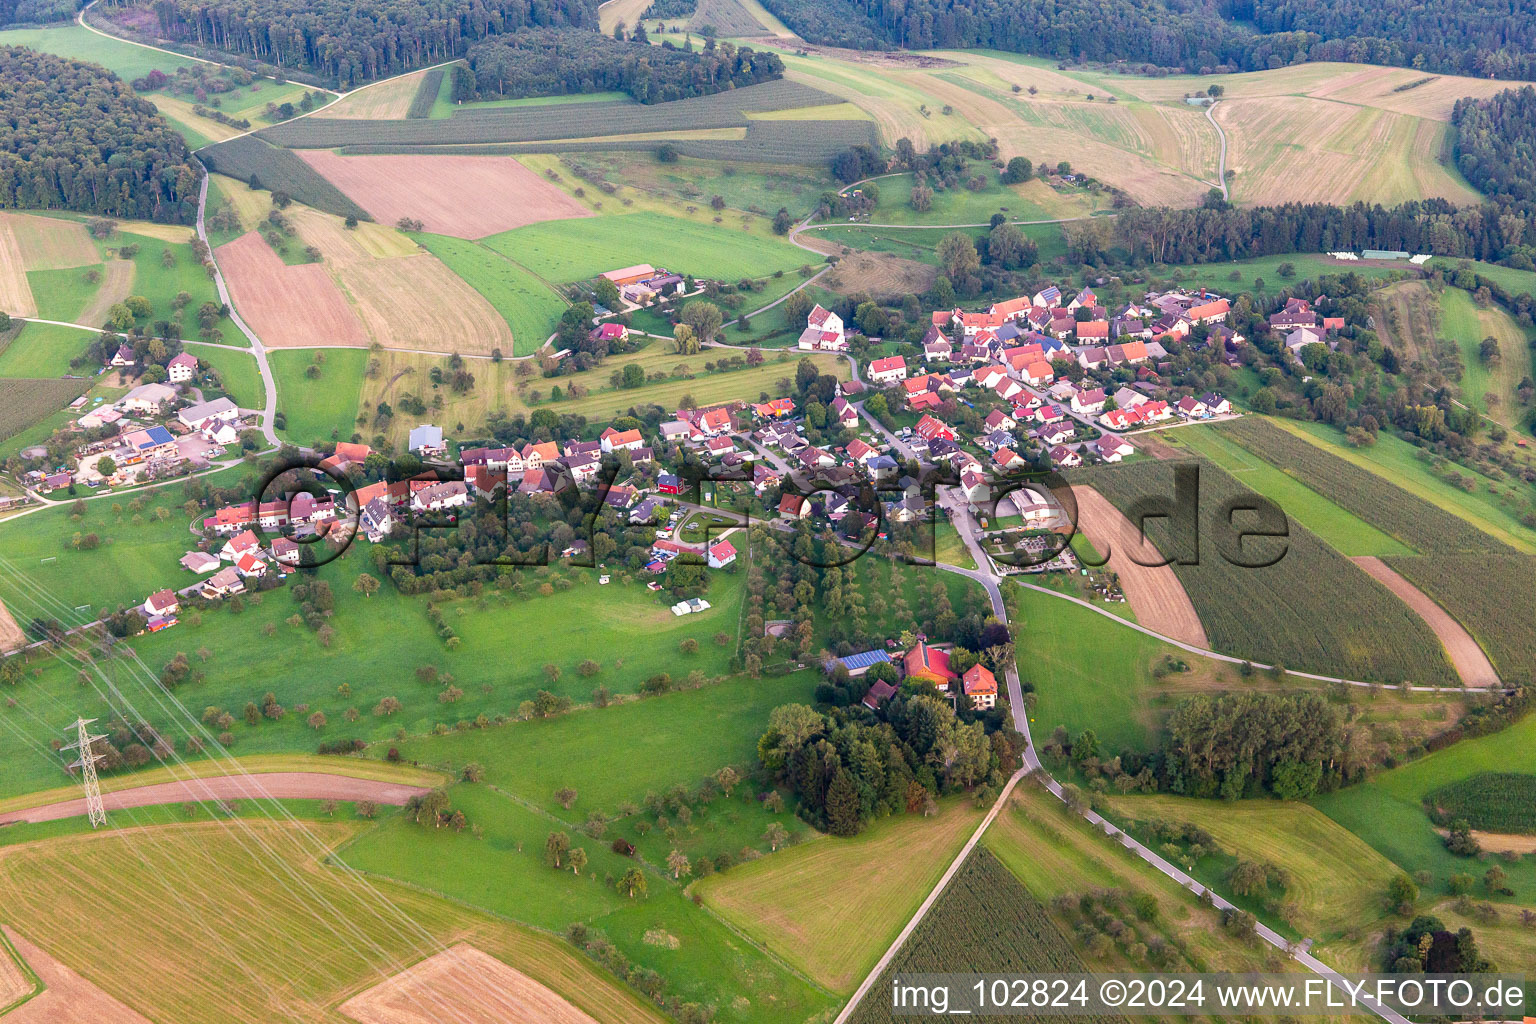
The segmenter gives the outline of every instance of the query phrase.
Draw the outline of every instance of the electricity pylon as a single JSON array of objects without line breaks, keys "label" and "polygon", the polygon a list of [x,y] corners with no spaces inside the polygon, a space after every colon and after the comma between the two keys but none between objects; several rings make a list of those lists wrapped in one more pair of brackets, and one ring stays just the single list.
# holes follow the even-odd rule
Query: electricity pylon
[{"label": "electricity pylon", "polygon": [[69,767],[81,769],[89,817],[93,829],[106,824],[106,818],[95,766],[97,761],[106,756],[93,753],[91,747],[96,740],[105,739],[104,735],[90,735],[87,727],[96,720],[77,719],[73,726],[77,735],[76,742],[63,746],[63,750],[79,749],[81,757]]}]

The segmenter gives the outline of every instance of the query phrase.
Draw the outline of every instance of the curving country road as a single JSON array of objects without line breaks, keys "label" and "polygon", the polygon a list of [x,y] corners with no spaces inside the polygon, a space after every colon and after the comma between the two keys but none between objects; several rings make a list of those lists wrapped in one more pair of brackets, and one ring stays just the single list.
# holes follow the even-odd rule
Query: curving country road
[{"label": "curving country road", "polygon": [[1224,131],[1213,115],[1213,111],[1216,104],[1214,101],[1205,105],[1205,116],[1215,129],[1218,135],[1220,143],[1218,174],[1218,184],[1224,200],[1230,201],[1229,190],[1226,181],[1226,163],[1228,147],[1228,141]]},{"label": "curving country road", "polygon": [[[333,799],[345,801],[370,801],[380,805],[402,806],[412,797],[430,792],[428,788],[400,783],[315,772],[275,772],[181,780],[103,793],[102,800],[107,811],[180,803],[240,799]],[[81,816],[87,814],[86,801],[82,798],[62,801],[0,814],[0,825],[46,822]]]}]

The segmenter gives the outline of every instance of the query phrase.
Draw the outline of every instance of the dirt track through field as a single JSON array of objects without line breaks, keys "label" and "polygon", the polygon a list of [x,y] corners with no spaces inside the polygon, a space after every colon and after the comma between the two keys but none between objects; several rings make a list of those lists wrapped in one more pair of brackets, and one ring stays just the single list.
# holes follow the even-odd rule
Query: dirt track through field
[{"label": "dirt track through field", "polygon": [[1466,629],[1446,612],[1442,607],[1375,556],[1357,556],[1350,560],[1389,589],[1423,619],[1440,640],[1463,683],[1469,687],[1486,687],[1499,685],[1499,678],[1487,656]]},{"label": "dirt track through field", "polygon": [[0,601],[0,652],[8,651],[26,644],[27,640],[25,635],[3,603]]},{"label": "dirt track through field", "polygon": [[44,985],[46,990],[3,1017],[6,1024],[151,1024],[146,1018],[66,967],[11,929],[6,927],[3,932]]},{"label": "dirt track through field", "polygon": [[[311,772],[256,773],[248,776],[222,776],[163,783],[103,794],[106,811],[166,804],[231,799],[275,798],[280,799],[334,799],[344,801],[368,800],[377,804],[401,806],[412,796],[428,792],[427,788],[390,782]],[[85,815],[85,801],[79,798],[1,814],[0,826],[21,822],[44,822]]]},{"label": "dirt track through field", "polygon": [[1072,492],[1078,507],[1078,527],[1101,556],[1108,555],[1107,568],[1118,574],[1126,599],[1140,624],[1159,633],[1198,647],[1209,648],[1210,644],[1193,605],[1170,565],[1152,566],[1137,563],[1160,561],[1161,557],[1151,543],[1143,539],[1133,524],[1094,488],[1073,485]]},{"label": "dirt track through field", "polygon": [[130,260],[114,259],[105,263],[101,283],[95,294],[78,316],[78,323],[98,326],[106,322],[111,306],[126,299],[130,295],[136,272],[136,264]]},{"label": "dirt track through field", "polygon": [[593,211],[510,156],[436,155],[381,155],[341,156],[328,150],[304,150],[298,155],[381,222],[392,226],[404,216],[422,221],[425,231],[473,239],[544,221],[594,216]]},{"label": "dirt track through field", "polygon": [[453,1024],[596,1024],[594,1019],[545,986],[473,946],[461,943],[404,971],[343,1003],[340,1011],[362,1024],[439,1024],[440,1018],[423,1010],[445,1005],[454,1007]]}]

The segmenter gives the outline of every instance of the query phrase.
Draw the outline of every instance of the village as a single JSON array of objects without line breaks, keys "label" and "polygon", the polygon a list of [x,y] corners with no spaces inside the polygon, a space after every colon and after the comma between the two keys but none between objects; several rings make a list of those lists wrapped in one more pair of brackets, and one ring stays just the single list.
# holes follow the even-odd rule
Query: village
[{"label": "village", "polygon": [[[917,357],[875,355],[860,361],[851,352],[877,341],[850,334],[838,314],[816,305],[794,349],[843,355],[854,370],[826,403],[809,393],[675,410],[671,418],[577,438],[498,446],[459,444],[437,424],[418,424],[405,446],[424,468],[409,479],[380,479],[373,447],[355,440],[322,447],[309,477],[288,476],[287,490],[219,508],[192,525],[191,547],[179,562],[193,580],[151,592],[140,607],[146,632],[170,628],[186,600],[221,601],[278,584],[304,563],[311,542],[382,544],[408,534],[417,523],[474,515],[510,495],[595,494],[607,522],[655,535],[637,570],[654,591],[675,559],[730,572],[737,563],[746,526],[756,518],[779,530],[822,529],[843,545],[889,542],[945,521],[975,537],[974,553],[995,573],[1087,573],[1064,541],[1073,533],[1072,514],[1040,477],[1051,471],[1140,458],[1135,432],[1235,415],[1225,397],[1172,385],[1169,358],[1184,345],[1203,345],[1234,366],[1245,338],[1225,325],[1231,303],[1210,291],[1153,293],[1110,314],[1088,287],[1069,298],[1051,287],[979,310],[936,310]],[[191,388],[197,360],[180,354],[167,365],[167,383],[140,383],[116,403],[82,412],[74,424],[88,439],[76,448],[73,470],[32,471],[25,482],[38,493],[123,487],[207,467],[240,439],[248,417],[226,397],[203,403]],[[929,673],[942,693],[953,683],[978,706],[997,688],[978,665],[961,677],[947,672],[943,647],[922,646],[900,658],[903,674]],[[1268,322],[1292,353],[1344,326],[1316,316],[1306,302],[1294,299]],[[578,540],[557,554],[573,564],[592,564],[586,542]],[[1098,599],[1124,600],[1112,578],[1088,581]],[[680,594],[671,612],[684,615],[709,607],[704,599]],[[878,703],[891,683],[882,678],[865,699]],[[676,287],[679,282],[646,277],[643,286]],[[850,655],[850,674],[871,668]],[[622,325],[599,323],[593,332],[624,330]]]}]

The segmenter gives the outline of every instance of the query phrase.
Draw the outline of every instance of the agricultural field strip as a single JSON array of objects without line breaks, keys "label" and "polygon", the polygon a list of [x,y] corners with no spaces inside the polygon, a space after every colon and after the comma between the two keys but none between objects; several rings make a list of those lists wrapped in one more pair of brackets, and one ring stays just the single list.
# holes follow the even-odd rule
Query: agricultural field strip
[{"label": "agricultural field strip", "polygon": [[769,111],[837,103],[840,99],[822,91],[790,81],[781,80],[710,95],[648,106],[616,101],[460,111],[445,120],[388,121],[305,118],[262,130],[257,137],[286,148],[330,148],[355,144],[397,144],[416,145],[540,141],[611,135],[750,126],[746,111]]}]

